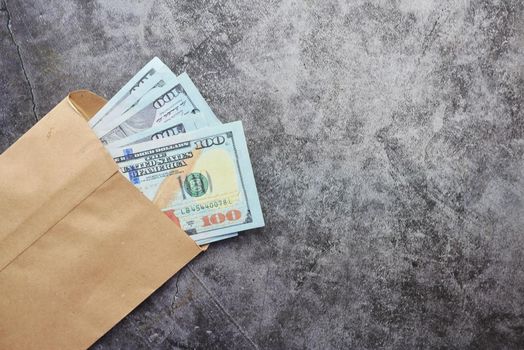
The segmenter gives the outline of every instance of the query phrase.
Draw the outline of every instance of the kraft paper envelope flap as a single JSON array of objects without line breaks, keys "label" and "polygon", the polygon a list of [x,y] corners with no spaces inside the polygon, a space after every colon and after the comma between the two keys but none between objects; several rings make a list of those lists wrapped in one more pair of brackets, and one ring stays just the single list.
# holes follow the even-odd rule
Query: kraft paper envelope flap
[{"label": "kraft paper envelope flap", "polygon": [[105,105],[107,101],[103,98],[87,90],[78,90],[70,93],[68,97],[69,102],[74,109],[87,121],[92,117]]},{"label": "kraft paper envelope flap", "polygon": [[71,107],[70,102],[66,98],[54,108],[31,129],[0,156],[0,210],[2,214],[0,232],[0,269],[4,267],[24,249],[28,247],[71,209],[106,180],[118,171],[117,167],[87,124]]},{"label": "kraft paper envelope flap", "polygon": [[83,91],[72,94],[60,103],[0,157],[0,293],[0,349],[84,349],[93,343],[199,253],[200,248],[118,172],[116,166],[85,121],[105,102],[93,94]]}]

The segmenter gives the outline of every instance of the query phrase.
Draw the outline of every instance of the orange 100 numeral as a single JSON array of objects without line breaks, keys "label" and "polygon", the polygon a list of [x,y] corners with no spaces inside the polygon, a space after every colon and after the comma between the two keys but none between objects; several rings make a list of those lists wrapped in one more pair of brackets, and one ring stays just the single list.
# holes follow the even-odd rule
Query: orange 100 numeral
[{"label": "orange 100 numeral", "polygon": [[223,223],[226,219],[229,221],[235,221],[241,218],[241,212],[236,209],[232,209],[234,210],[229,210],[225,215],[222,213],[218,213],[211,215],[202,217],[204,223],[204,227],[206,226],[215,225]]}]

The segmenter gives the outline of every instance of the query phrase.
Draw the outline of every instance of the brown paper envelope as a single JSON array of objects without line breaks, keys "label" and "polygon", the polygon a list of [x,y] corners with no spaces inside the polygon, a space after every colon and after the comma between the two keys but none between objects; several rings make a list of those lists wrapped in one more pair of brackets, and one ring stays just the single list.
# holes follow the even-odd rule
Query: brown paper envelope
[{"label": "brown paper envelope", "polygon": [[82,349],[88,347],[193,258],[201,252],[200,248],[118,172],[117,168],[85,121],[105,102],[93,94],[84,91],[72,94],[60,103],[0,157],[0,310],[0,349]]}]

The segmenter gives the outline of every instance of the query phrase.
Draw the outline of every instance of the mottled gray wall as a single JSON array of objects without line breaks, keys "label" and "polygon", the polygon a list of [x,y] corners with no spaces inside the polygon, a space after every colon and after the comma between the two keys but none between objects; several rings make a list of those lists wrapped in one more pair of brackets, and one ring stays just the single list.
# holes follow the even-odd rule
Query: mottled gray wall
[{"label": "mottled gray wall", "polygon": [[409,348],[524,349],[524,97],[524,2],[515,0],[485,1],[332,1],[320,0],[298,1],[104,1],[10,0],[0,6],[0,97],[0,147],[3,151],[72,89],[87,88],[109,97],[155,54],[178,72],[187,71],[222,121],[243,120],[267,227],[212,246],[105,336],[93,349],[340,349],[404,349]]}]

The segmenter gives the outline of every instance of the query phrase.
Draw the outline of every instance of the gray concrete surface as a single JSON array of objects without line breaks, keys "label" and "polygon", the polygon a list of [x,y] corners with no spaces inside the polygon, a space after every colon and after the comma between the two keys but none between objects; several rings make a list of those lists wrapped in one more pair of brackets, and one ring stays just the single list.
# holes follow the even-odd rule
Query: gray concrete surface
[{"label": "gray concrete surface", "polygon": [[195,1],[103,1],[9,0],[0,7],[0,60],[0,147],[3,151],[72,89],[87,88],[109,97],[155,54],[178,72],[187,71],[222,121],[243,120],[267,227],[212,246],[95,344],[92,349],[524,349],[524,137],[524,2],[515,0],[481,1],[466,0],[368,1],[285,0]]}]

